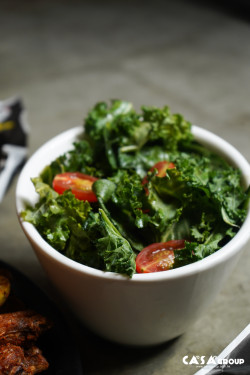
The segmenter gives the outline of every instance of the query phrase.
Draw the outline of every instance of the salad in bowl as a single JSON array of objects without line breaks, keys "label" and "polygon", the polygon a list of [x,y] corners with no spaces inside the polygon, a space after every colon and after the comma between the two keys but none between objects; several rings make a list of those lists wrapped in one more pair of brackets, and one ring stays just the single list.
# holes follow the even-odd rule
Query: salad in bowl
[{"label": "salad in bowl", "polygon": [[199,261],[216,252],[229,242],[236,234],[246,218],[250,189],[242,183],[241,171],[217,152],[207,147],[194,136],[196,127],[184,119],[182,115],[172,114],[167,106],[160,108],[143,106],[138,113],[131,103],[114,99],[110,104],[103,102],[97,104],[89,111],[79,136],[70,149],[58,156],[40,172],[39,176],[33,176],[32,181],[39,198],[35,205],[28,205],[21,213],[22,220],[32,223],[48,244],[67,257],[81,264],[100,270],[118,273],[132,278],[134,274],[167,271]]}]

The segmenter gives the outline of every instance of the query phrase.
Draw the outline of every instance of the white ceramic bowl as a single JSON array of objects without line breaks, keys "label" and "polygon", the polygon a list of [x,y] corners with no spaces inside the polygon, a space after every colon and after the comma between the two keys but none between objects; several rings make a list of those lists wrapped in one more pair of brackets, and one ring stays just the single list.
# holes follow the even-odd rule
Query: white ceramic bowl
[{"label": "white ceramic bowl", "polygon": [[[136,274],[130,279],[114,273],[105,272],[82,265],[62,255],[43,240],[33,225],[20,219],[19,213],[25,208],[26,204],[34,204],[38,197],[29,178],[37,176],[43,168],[59,155],[70,149],[84,129],[80,126],[69,130],[50,140],[44,145],[28,160],[21,173],[17,184],[16,195],[16,204],[20,223],[38,258],[50,279],[77,315],[91,330],[105,338],[122,344],[135,345],[150,345],[159,344],[174,338],[182,334],[200,317],[215,298],[220,290],[223,283],[231,272],[250,237],[250,209],[243,225],[234,238],[225,246],[217,252],[198,262],[174,270],[145,274]],[[214,149],[242,171],[244,185],[248,186],[250,182],[250,166],[243,156],[233,147],[221,138],[199,127],[193,126],[192,131],[196,139],[210,148]]]}]

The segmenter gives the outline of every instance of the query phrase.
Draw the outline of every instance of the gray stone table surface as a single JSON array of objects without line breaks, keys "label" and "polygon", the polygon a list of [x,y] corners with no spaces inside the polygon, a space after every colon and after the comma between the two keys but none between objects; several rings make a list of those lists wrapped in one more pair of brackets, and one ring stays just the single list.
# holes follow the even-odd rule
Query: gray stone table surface
[{"label": "gray stone table surface", "polygon": [[[220,135],[236,147],[250,162],[250,41],[249,8],[233,9],[224,3],[219,6],[192,1],[101,1],[5,1],[1,1],[0,44],[0,101],[15,95],[21,96],[28,111],[28,118],[30,126],[29,155],[51,137],[71,127],[81,124],[88,110],[98,101],[119,98],[132,101],[137,109],[144,104],[160,106],[169,105],[172,111],[181,113],[190,121]],[[172,342],[153,348],[139,349],[123,347],[108,342],[92,334],[67,311],[66,315],[80,350],[85,375],[139,375],[194,374],[197,370],[196,366],[183,364],[183,356],[217,355],[250,321],[250,256],[249,245],[216,300],[203,316],[182,336]],[[19,225],[15,210],[15,195],[16,177],[0,206],[0,259],[16,267],[54,298],[61,309],[66,309],[49,283]]]}]

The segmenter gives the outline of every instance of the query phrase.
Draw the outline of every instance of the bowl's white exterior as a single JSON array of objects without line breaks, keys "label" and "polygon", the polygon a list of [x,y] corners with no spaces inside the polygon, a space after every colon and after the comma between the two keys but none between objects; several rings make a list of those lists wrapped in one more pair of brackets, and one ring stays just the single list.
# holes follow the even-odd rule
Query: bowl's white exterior
[{"label": "bowl's white exterior", "polygon": [[[37,197],[30,179],[38,175],[45,165],[72,147],[72,143],[78,139],[82,132],[82,127],[77,127],[65,132],[54,138],[41,147],[29,160],[24,167],[19,178],[16,191],[16,202],[18,215],[21,225],[35,252],[49,278],[78,316],[91,330],[108,339],[122,344],[135,345],[150,345],[159,344],[174,338],[182,334],[199,318],[214,299],[220,290],[223,283],[234,267],[242,250],[250,237],[250,211],[238,234],[222,249],[201,261],[174,270],[148,274],[135,274],[131,280],[118,274],[100,271],[80,264],[63,256],[44,241],[34,227],[30,224],[21,220],[19,214],[27,204],[35,204]],[[250,184],[250,166],[243,156],[232,146],[217,136],[199,127],[193,126],[192,130],[197,140],[220,153],[236,166],[242,170],[243,182],[246,186]]]}]

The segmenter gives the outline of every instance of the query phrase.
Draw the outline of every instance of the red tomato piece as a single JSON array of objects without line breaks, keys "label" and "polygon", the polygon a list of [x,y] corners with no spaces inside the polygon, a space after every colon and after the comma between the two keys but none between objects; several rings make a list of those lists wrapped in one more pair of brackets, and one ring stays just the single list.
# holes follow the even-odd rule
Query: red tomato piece
[{"label": "red tomato piece", "polygon": [[[156,176],[159,177],[165,177],[167,169],[171,169],[175,168],[175,164],[171,162],[165,161],[159,161],[161,162],[157,162],[150,170],[150,172],[154,172],[156,168],[157,172]],[[145,176],[142,181],[143,186],[144,185],[148,183],[148,179],[147,176]],[[147,196],[149,192],[147,188],[145,188]]]},{"label": "red tomato piece", "polygon": [[185,240],[171,240],[167,242],[155,243],[150,245],[146,247],[137,255],[136,260],[136,269],[137,273],[148,273],[155,272],[164,271],[168,270],[172,268],[175,260],[174,250],[180,250],[185,248]]},{"label": "red tomato piece", "polygon": [[157,163],[149,170],[152,172],[156,169],[158,171],[157,176],[160,177],[165,177],[167,169],[171,169],[175,168],[175,164],[171,162],[165,161],[161,161]]},{"label": "red tomato piece", "polygon": [[71,190],[77,199],[82,200],[86,200],[89,202],[97,202],[97,198],[95,194],[92,189],[92,185],[97,179],[97,178],[78,172],[66,172],[61,174],[57,174],[54,178],[53,183],[53,188],[57,193],[62,194],[66,190]]}]

